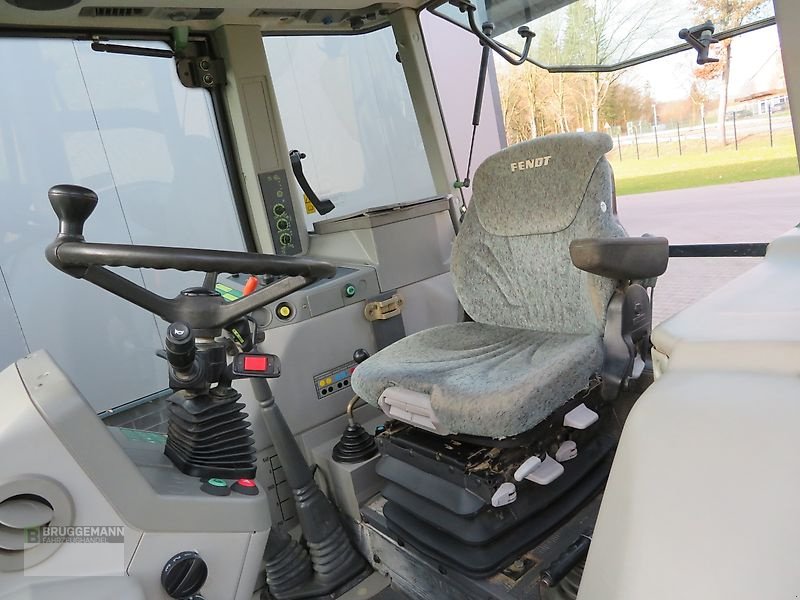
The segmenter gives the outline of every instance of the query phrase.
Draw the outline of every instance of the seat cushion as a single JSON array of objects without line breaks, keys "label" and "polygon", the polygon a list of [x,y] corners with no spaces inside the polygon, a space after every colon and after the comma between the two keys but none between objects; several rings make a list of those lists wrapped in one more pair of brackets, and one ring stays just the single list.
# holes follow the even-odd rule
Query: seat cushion
[{"label": "seat cushion", "polygon": [[351,380],[354,391],[364,400],[376,406],[383,390],[394,385],[430,395],[432,407],[439,422],[451,432],[497,438],[507,437],[527,431],[543,420],[588,384],[591,376],[599,371],[603,358],[601,338],[597,335],[558,334],[516,329],[470,322],[440,326],[413,334],[380,351],[356,368]]}]

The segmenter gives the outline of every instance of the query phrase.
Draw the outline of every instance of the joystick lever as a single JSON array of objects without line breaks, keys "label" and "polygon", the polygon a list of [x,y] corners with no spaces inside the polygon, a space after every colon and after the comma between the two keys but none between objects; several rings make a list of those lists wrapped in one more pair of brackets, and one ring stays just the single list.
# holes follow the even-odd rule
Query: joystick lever
[{"label": "joystick lever", "polygon": [[98,201],[96,193],[89,189],[77,185],[61,184],[53,187],[47,192],[51,205],[59,219],[59,238],[68,238],[74,240],[83,240],[83,232],[84,224],[94,211]]},{"label": "joystick lever", "polygon": [[359,348],[354,351],[353,356],[353,361],[360,364],[367,360],[370,356],[369,352],[363,348]]}]

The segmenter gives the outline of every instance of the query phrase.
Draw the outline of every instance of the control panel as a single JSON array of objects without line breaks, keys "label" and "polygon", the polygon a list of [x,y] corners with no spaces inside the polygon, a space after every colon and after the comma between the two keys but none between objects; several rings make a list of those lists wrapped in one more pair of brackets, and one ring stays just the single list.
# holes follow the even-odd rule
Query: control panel
[{"label": "control panel", "polygon": [[319,399],[323,399],[330,395],[350,388],[350,378],[357,364],[356,362],[352,361],[314,376],[315,390]]},{"label": "control panel", "polygon": [[[374,352],[375,344],[372,324],[365,316],[365,308],[368,302],[380,295],[377,274],[372,265],[340,265],[332,278],[321,280],[285,296],[251,314],[258,326],[258,342],[252,352],[271,353],[280,359],[281,377],[268,380],[272,391],[294,433],[299,433],[342,416],[353,395],[350,372],[355,365],[353,352],[359,348]],[[292,497],[283,478],[278,476],[283,469],[275,469],[275,482],[269,474],[274,468],[275,457],[268,458],[261,454],[258,475],[262,491],[266,491],[273,508],[273,518],[287,520],[292,518]],[[217,288],[224,297],[237,298],[245,293],[247,282],[254,283],[249,274],[220,276]],[[259,275],[255,290],[266,284]],[[258,371],[260,365],[249,365]],[[273,363],[268,358],[266,368]],[[278,497],[277,504],[273,497],[276,492]]]},{"label": "control panel", "polygon": [[[265,307],[267,318],[264,327],[273,328],[291,324],[318,316],[352,304],[362,304],[380,293],[376,272],[372,266],[360,266],[358,267],[338,267],[334,278],[320,280]],[[219,280],[215,288],[226,300],[233,301],[243,296],[251,276],[247,274],[235,274]],[[269,276],[258,276],[254,291],[272,283],[276,278]]]},{"label": "control panel", "polygon": [[275,252],[279,255],[296,255],[302,251],[299,234],[298,226],[286,173],[285,169],[279,169],[274,171],[258,174],[259,182],[266,209]]}]

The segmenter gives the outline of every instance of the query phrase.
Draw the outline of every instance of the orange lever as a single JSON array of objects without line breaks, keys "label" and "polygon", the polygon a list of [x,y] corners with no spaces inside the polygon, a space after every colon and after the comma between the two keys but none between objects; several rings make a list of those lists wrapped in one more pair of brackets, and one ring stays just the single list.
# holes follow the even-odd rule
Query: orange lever
[{"label": "orange lever", "polygon": [[254,276],[250,276],[246,282],[243,289],[243,296],[247,296],[251,294],[251,293],[255,291],[258,285],[258,279]]}]

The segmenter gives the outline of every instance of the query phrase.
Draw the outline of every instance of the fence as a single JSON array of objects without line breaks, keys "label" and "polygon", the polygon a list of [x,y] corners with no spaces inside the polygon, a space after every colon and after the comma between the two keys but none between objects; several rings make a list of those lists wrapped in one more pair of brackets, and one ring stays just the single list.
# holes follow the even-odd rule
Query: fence
[{"label": "fence", "polygon": [[[616,157],[620,160],[638,160],[673,155],[683,156],[688,153],[706,153],[723,146],[718,123],[706,121],[702,116],[699,123],[659,122],[655,109],[653,122],[640,121],[628,123],[624,133],[619,126],[606,129],[616,141]],[[738,151],[742,143],[746,141],[764,146],[775,147],[776,136],[785,131],[791,132],[791,118],[788,110],[774,111],[769,105],[763,115],[752,115],[745,112],[727,112],[725,132],[726,143]]]}]

